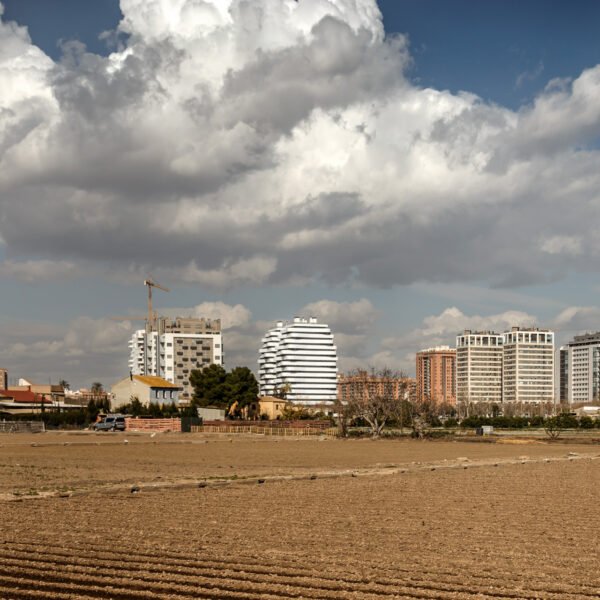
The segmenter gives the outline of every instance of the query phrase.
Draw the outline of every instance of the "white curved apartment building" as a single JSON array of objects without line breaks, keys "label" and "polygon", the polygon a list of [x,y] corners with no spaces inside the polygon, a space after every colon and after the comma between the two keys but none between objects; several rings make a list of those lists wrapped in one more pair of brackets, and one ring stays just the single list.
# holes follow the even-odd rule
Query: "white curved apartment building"
[{"label": "white curved apartment building", "polygon": [[331,331],[328,325],[320,323],[314,318],[307,319],[296,317],[290,322],[279,321],[273,329],[269,330],[263,339],[259,355],[259,382],[261,395],[273,395],[284,385],[288,385],[287,400],[304,405],[317,405],[327,402],[334,402],[337,396],[337,351]]}]

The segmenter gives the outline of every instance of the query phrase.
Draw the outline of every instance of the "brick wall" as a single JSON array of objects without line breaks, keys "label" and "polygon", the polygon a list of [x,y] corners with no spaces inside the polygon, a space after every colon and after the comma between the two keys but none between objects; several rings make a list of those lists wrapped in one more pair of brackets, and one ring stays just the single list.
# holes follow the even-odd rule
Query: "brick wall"
[{"label": "brick wall", "polygon": [[126,431],[137,431],[160,432],[172,431],[175,432],[181,432],[181,419],[177,418],[167,419],[154,419],[132,418],[125,418]]}]

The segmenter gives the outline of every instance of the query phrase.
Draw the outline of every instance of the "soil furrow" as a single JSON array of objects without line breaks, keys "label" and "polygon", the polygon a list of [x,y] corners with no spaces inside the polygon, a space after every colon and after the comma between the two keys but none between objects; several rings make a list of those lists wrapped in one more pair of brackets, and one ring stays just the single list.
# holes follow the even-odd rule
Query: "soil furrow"
[{"label": "soil furrow", "polygon": [[[101,579],[105,585],[100,585],[91,582],[92,577],[87,576],[85,582],[69,577],[65,574],[59,575],[44,573],[44,579],[27,577],[28,573],[24,573],[20,576],[4,569],[0,565],[0,585],[25,591],[39,591],[52,595],[45,596],[54,598],[56,593],[67,595],[74,594],[78,599],[82,593],[87,597],[98,598],[109,600],[134,600],[138,599],[161,600],[171,600],[175,598],[189,598],[247,600],[275,600],[282,596],[275,590],[272,594],[270,590],[263,592],[225,590],[215,586],[196,586],[185,589],[175,589],[169,582],[159,586],[147,586],[142,582],[130,580],[127,586],[112,584],[105,578]],[[132,589],[134,582],[137,589]]]},{"label": "soil furrow", "polygon": [[[33,598],[40,598],[47,600],[49,596],[46,590],[21,589],[13,585],[9,587],[0,584],[0,597],[4,600],[25,600]],[[93,595],[85,595],[79,594],[75,595],[71,593],[63,593],[55,591],[52,594],[52,600],[92,600],[98,596]]]},{"label": "soil furrow", "polygon": [[[600,574],[595,565],[600,547],[593,525],[600,477],[600,460],[583,460],[592,447],[536,443],[521,445],[452,442],[340,441],[293,443],[271,440],[259,444],[236,437],[227,443],[190,445],[118,444],[94,448],[70,447],[80,436],[47,434],[20,445],[0,444],[0,492],[17,502],[3,502],[3,533],[0,545],[0,597],[69,600],[147,599],[290,600],[382,600],[393,597],[427,600],[522,600],[595,600],[600,597]],[[45,494],[49,490],[62,490],[63,498],[41,498],[36,502],[18,501]],[[68,482],[89,492],[84,496],[63,492]],[[213,481],[243,480],[245,485],[212,486]],[[282,474],[298,476],[312,474],[293,484],[282,480]],[[105,488],[118,480],[119,490],[107,494]],[[37,446],[55,439],[65,444]],[[207,480],[197,490],[190,481]]]},{"label": "soil furrow", "polygon": [[0,585],[24,592],[39,592],[47,597],[54,598],[56,593],[73,597],[86,597],[107,599],[132,600],[145,598],[159,600],[167,596],[157,595],[150,591],[135,591],[108,585],[100,586],[89,584],[84,582],[70,581],[60,577],[49,574],[44,574],[44,580],[37,578],[30,578],[24,574],[20,576],[6,571],[0,567]]},{"label": "soil furrow", "polygon": [[[279,598],[310,598],[327,600],[339,597],[337,593],[313,587],[310,583],[295,589],[291,586],[271,583],[262,583],[254,584],[243,579],[232,580],[228,579],[198,577],[189,582],[181,583],[180,580],[140,578],[138,573],[132,572],[129,578],[124,572],[119,579],[119,594],[129,593],[138,594],[150,589],[155,594],[162,592],[174,594],[178,597],[199,597],[198,590],[210,590],[215,594],[235,594],[236,598],[238,594],[249,595],[257,595],[262,598],[272,594]],[[59,575],[50,573],[45,569],[29,564],[16,566],[11,569],[0,565],[0,575],[28,577],[38,571],[44,578],[46,584],[50,581],[59,584],[82,585],[82,579],[90,586],[99,587],[103,584],[112,590],[118,587],[113,577],[103,577],[86,570],[80,572],[64,571]],[[364,598],[377,597],[390,593],[375,590],[370,590],[360,596]],[[433,598],[432,594],[412,594],[420,598]],[[113,591],[109,597],[113,597]]]},{"label": "soil furrow", "polygon": [[[383,576],[379,575],[370,577],[368,583],[358,577],[350,577],[345,573],[327,577],[320,574],[318,568],[312,571],[290,572],[284,568],[276,572],[267,569],[253,570],[243,563],[222,562],[210,564],[205,561],[185,561],[185,566],[180,560],[175,564],[167,564],[161,557],[152,561],[129,558],[125,560],[112,557],[104,558],[92,555],[88,557],[45,550],[42,557],[37,557],[26,551],[20,551],[22,560],[27,560],[41,564],[56,564],[49,560],[51,557],[68,560],[69,569],[78,564],[83,570],[86,566],[124,573],[131,571],[149,574],[144,579],[150,579],[158,574],[174,576],[181,580],[201,576],[217,579],[236,580],[258,583],[272,583],[294,587],[310,585],[313,589],[340,591],[341,590],[369,592],[373,585],[378,586],[378,591],[399,586],[408,586],[420,589],[450,592],[464,592],[470,589],[486,589],[486,595],[491,597],[502,596],[520,598],[524,592],[512,593],[506,588],[507,578],[503,579],[501,585],[492,585],[492,579],[481,576],[476,578],[469,577],[467,581],[459,576],[455,576],[451,579],[421,572],[419,577],[407,574],[406,578]],[[555,584],[533,585],[529,581],[528,594],[541,592],[550,596],[564,597],[564,594],[576,594],[580,597],[598,598],[597,592],[593,587],[587,591],[580,586],[562,585],[558,590]],[[15,557],[15,549],[10,553],[2,553],[0,547],[0,557],[10,564]]]},{"label": "soil furrow", "polygon": [[27,560],[4,558],[3,565],[9,572],[17,571],[47,573],[50,568],[53,572],[57,567],[63,569],[61,578],[76,582],[83,577],[89,582],[104,580],[95,575],[102,565],[111,575],[111,579],[128,580],[135,587],[146,586],[151,584],[155,587],[168,585],[171,591],[175,585],[183,593],[186,587],[199,585],[208,587],[239,591],[244,585],[255,584],[252,592],[258,588],[277,591],[278,595],[289,597],[300,597],[304,595],[314,598],[335,598],[340,594],[360,592],[369,596],[396,595],[401,589],[417,597],[427,598],[431,597],[452,598],[459,596],[467,597],[475,594],[479,597],[500,598],[537,598],[533,592],[522,590],[518,595],[507,590],[493,590],[487,589],[484,593],[477,585],[470,589],[467,585],[455,586],[445,585],[441,582],[431,583],[408,581],[399,581],[388,584],[372,581],[368,583],[357,582],[349,584],[341,579],[324,587],[317,577],[311,579],[307,577],[301,581],[262,580],[248,579],[243,572],[215,572],[201,576],[190,577],[178,572],[162,572],[160,576],[150,572],[141,565],[137,570],[121,569],[118,564],[108,564],[93,566],[93,572],[89,567],[78,565],[57,563],[40,558]]}]

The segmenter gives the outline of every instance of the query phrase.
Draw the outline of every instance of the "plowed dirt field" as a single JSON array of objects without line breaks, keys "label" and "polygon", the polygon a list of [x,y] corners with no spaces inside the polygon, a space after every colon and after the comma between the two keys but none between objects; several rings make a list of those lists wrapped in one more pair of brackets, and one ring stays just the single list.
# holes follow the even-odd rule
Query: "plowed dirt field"
[{"label": "plowed dirt field", "polygon": [[518,445],[446,442],[301,440],[205,439],[200,436],[54,435],[0,437],[0,486],[3,534],[0,546],[0,598],[164,598],[324,598],[432,598],[452,599],[483,598],[600,598],[599,541],[600,447],[539,444]]}]

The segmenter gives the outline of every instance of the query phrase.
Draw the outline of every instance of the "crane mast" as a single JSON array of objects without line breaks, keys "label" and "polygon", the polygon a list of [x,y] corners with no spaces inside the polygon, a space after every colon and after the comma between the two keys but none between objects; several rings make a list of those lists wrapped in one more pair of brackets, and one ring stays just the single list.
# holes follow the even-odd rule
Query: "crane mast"
[{"label": "crane mast", "polygon": [[148,289],[148,305],[147,326],[147,330],[150,332],[156,330],[156,325],[157,315],[153,309],[153,288],[156,288],[166,292],[170,292],[170,289],[155,282],[151,276],[149,278],[144,280],[144,284]]}]

